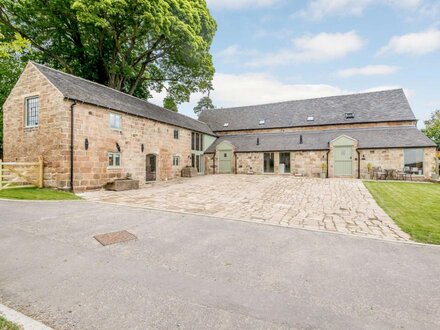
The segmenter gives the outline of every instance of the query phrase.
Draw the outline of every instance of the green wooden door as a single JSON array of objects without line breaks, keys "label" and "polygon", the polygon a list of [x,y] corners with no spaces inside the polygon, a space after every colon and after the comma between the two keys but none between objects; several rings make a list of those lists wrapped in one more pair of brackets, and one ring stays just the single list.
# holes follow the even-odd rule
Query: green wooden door
[{"label": "green wooden door", "polygon": [[350,146],[336,146],[334,149],[334,171],[335,176],[351,176],[353,175],[352,168],[352,147]]},{"label": "green wooden door", "polygon": [[232,173],[232,151],[230,150],[218,150],[219,156],[219,173],[225,174],[230,173]]}]

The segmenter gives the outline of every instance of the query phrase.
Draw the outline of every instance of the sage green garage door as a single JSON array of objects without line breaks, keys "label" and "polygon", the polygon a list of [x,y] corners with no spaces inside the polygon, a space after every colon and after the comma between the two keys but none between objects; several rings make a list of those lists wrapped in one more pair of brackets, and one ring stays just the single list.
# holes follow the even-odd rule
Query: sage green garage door
[{"label": "sage green garage door", "polygon": [[350,146],[336,146],[334,149],[334,160],[335,176],[351,176],[353,175],[352,170],[352,147]]},{"label": "sage green garage door", "polygon": [[219,173],[225,174],[230,173],[232,173],[232,151],[230,150],[218,150],[219,154]]}]

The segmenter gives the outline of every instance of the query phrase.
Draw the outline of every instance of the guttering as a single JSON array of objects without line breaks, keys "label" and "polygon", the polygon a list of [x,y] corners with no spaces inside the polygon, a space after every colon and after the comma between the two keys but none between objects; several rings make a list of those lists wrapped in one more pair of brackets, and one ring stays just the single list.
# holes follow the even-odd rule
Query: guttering
[{"label": "guttering", "polygon": [[74,108],[78,101],[74,100],[70,107],[71,121],[70,125],[71,130],[70,153],[70,191],[73,192],[74,190],[73,182],[74,180]]}]

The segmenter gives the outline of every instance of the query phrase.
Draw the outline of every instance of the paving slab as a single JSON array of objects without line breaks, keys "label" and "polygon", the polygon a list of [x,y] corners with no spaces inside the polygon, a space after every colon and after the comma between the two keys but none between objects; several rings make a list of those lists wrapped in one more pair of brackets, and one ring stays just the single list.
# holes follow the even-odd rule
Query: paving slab
[{"label": "paving slab", "polygon": [[377,204],[360,179],[330,179],[300,178],[288,176],[260,175],[210,175],[153,184],[147,188],[132,191],[116,192],[102,190],[80,194],[85,200],[179,212],[258,222],[289,227],[336,232],[391,240],[406,241],[410,239]]}]

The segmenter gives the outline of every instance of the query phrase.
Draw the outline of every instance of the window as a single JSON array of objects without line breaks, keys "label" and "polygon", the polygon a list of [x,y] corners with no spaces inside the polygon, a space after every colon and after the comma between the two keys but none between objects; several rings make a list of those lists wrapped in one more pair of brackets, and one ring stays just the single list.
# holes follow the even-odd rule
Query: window
[{"label": "window", "polygon": [[224,123],[223,127],[228,127],[229,125],[229,123]]},{"label": "window", "polygon": [[108,155],[109,163],[108,167],[115,168],[120,167],[121,165],[121,154],[119,153],[109,152]]},{"label": "window", "polygon": [[354,119],[354,113],[352,112],[346,112],[345,115],[345,119]]},{"label": "window", "polygon": [[179,130],[178,129],[174,129],[174,139],[179,139]]},{"label": "window", "polygon": [[259,125],[264,125],[265,124],[265,120],[260,120],[259,123]]},{"label": "window", "polygon": [[423,175],[423,166],[424,150],[422,149],[404,149],[404,160],[405,172],[411,172],[412,174],[416,174]]},{"label": "window", "polygon": [[26,127],[34,127],[38,126],[39,108],[39,98],[37,97],[30,97],[32,98],[27,98],[25,101],[26,110],[25,111],[25,117]]},{"label": "window", "polygon": [[196,133],[192,132],[192,140],[191,144],[192,146],[192,150],[203,151],[203,134],[199,133]]},{"label": "window", "polygon": [[264,153],[264,173],[274,173],[274,153]]},{"label": "window", "polygon": [[180,157],[178,156],[173,156],[173,166],[179,166],[180,162]]},{"label": "window", "polygon": [[121,130],[121,116],[117,114],[111,113],[110,114],[110,128],[116,130]]},{"label": "window", "polygon": [[307,121],[314,121],[314,116],[308,116],[307,119]]},{"label": "window", "polygon": [[[282,174],[282,173],[281,169],[284,167],[284,173],[290,173],[290,152],[286,152],[288,153],[280,153],[280,161],[279,159],[280,165],[280,174]],[[283,167],[282,165],[283,163],[284,165]]]}]

